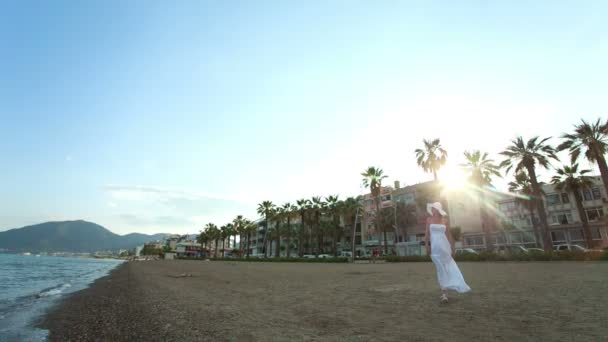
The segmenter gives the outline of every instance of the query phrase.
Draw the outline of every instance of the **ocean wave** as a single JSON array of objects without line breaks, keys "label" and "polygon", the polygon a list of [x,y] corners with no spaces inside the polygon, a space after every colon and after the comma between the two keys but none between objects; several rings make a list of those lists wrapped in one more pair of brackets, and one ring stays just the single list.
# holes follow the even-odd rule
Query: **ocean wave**
[{"label": "ocean wave", "polygon": [[54,287],[45,289],[40,292],[36,295],[36,298],[40,298],[59,295],[63,293],[64,290],[71,287],[71,284],[67,283],[59,286]]}]

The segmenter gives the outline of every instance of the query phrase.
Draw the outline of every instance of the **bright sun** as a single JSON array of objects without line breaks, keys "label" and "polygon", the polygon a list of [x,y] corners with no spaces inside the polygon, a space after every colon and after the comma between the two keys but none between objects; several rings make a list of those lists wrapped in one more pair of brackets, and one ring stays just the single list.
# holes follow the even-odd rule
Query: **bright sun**
[{"label": "bright sun", "polygon": [[439,177],[440,181],[449,189],[456,189],[463,188],[467,182],[467,177],[464,171],[460,167],[452,165],[448,165],[442,170],[440,170]]}]

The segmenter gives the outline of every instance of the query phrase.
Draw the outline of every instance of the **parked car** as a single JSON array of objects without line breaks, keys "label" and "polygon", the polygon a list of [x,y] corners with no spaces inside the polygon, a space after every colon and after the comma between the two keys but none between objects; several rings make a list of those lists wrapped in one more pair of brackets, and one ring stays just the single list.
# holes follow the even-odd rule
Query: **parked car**
[{"label": "parked car", "polygon": [[573,244],[562,244],[554,246],[554,251],[559,252],[569,251],[572,252],[585,253],[598,252],[597,250],[593,250],[585,248],[579,245]]},{"label": "parked car", "polygon": [[528,253],[533,254],[539,253],[541,254],[546,252],[544,250],[540,248],[536,248],[532,247],[533,248],[527,248]]},{"label": "parked car", "polygon": [[348,251],[342,251],[340,255],[342,257],[352,257],[352,252]]},{"label": "parked car", "polygon": [[312,254],[305,254],[304,253],[303,258],[307,258],[312,259],[316,258],[316,256]]},{"label": "parked car", "polygon": [[473,249],[469,248],[457,248],[456,251],[456,255],[460,255],[475,254],[479,254],[478,252]]},{"label": "parked car", "polygon": [[334,256],[327,254],[320,254],[319,253],[318,258],[331,258]]}]

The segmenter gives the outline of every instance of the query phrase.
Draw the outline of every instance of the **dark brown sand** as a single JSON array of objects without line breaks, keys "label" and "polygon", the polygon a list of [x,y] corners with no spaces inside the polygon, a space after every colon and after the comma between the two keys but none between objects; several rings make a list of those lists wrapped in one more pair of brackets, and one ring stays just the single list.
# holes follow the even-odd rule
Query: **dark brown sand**
[{"label": "dark brown sand", "polygon": [[[433,264],[428,263],[368,264],[314,264],[181,261],[151,261],[125,263],[108,276],[97,281],[88,289],[75,293],[52,311],[40,325],[50,330],[50,341],[100,340],[104,341],[483,341],[608,341],[608,262],[483,263],[460,263],[461,269],[473,292],[462,295],[452,294],[448,305],[440,305]],[[176,277],[187,272],[193,277]]]}]

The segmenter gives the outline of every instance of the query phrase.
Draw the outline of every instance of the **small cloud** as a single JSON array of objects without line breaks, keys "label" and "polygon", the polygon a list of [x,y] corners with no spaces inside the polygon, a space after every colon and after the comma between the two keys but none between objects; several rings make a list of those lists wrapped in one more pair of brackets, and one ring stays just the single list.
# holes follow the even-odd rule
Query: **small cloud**
[{"label": "small cloud", "polygon": [[112,202],[108,202],[107,205],[112,208],[116,208],[118,205],[116,203]]},{"label": "small cloud", "polygon": [[73,159],[74,158],[70,155],[66,155],[68,156],[65,156],[65,161],[67,162],[71,162]]}]

